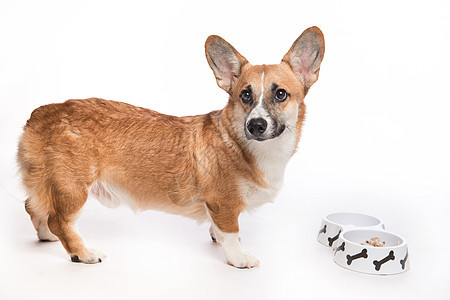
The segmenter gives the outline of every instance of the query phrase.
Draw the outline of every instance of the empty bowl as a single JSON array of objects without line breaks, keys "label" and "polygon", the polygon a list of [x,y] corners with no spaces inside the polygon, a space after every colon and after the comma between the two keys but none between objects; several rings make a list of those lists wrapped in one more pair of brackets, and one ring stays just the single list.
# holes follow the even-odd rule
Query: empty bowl
[{"label": "empty bowl", "polygon": [[360,227],[369,228],[375,228],[384,229],[384,224],[378,218],[364,214],[347,212],[339,212],[326,215],[323,219],[318,234],[318,241],[323,244],[330,247],[334,247],[340,235],[344,230],[348,230],[352,228]]}]

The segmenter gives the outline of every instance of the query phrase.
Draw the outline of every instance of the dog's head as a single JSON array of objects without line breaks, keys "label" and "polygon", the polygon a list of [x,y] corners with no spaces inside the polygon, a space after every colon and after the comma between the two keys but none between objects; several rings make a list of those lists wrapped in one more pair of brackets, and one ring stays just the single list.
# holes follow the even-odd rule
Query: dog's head
[{"label": "dog's head", "polygon": [[230,95],[229,105],[233,107],[236,126],[239,135],[249,140],[264,141],[279,137],[287,129],[292,129],[297,127],[299,107],[309,89],[318,78],[319,72],[325,49],[323,35],[320,29],[316,27],[311,27],[304,31],[301,36],[297,39],[278,65],[252,65],[232,46],[219,36],[210,36],[207,40],[205,46],[207,60],[214,73],[218,85]]}]

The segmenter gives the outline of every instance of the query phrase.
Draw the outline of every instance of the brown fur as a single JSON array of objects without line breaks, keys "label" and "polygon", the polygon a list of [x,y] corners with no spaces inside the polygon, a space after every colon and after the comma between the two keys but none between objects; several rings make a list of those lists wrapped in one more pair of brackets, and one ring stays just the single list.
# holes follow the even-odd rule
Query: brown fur
[{"label": "brown fur", "polygon": [[[251,66],[234,48],[243,66],[232,72],[238,72],[232,82],[221,79],[222,74],[216,74],[219,85],[230,93],[229,101],[225,109],[204,115],[184,117],[171,116],[123,103],[95,98],[80,100],[69,100],[63,103],[46,105],[34,110],[26,124],[18,149],[18,160],[23,178],[23,183],[29,196],[26,202],[26,208],[37,231],[42,225],[58,237],[69,254],[83,261],[88,252],[73,225],[90,192],[109,197],[100,186],[92,186],[97,182],[113,184],[130,195],[133,200],[132,206],[137,210],[157,209],[190,217],[204,222],[209,216],[221,231],[229,233],[239,232],[238,217],[246,205],[239,184],[244,181],[263,189],[269,186],[251,153],[247,150],[245,142],[235,130],[236,112],[247,109],[238,98],[240,90],[244,86],[258,81],[264,69],[267,81],[275,81],[291,93],[291,101],[299,103],[298,121],[295,129],[298,143],[306,107],[303,102],[305,87],[286,62],[276,65]],[[290,102],[286,101],[281,108],[288,106]],[[207,53],[208,62],[212,63]]]},{"label": "brown fur", "polygon": [[[217,204],[216,212],[226,209],[226,205],[219,205],[219,198],[231,199],[233,208],[241,206],[237,192],[231,185],[239,178],[244,178],[262,186],[264,182],[254,165],[253,159],[221,123],[228,122],[221,119],[226,112],[216,111],[206,115],[181,118],[162,114],[123,103],[92,98],[84,100],[70,100],[64,103],[47,105],[35,110],[24,129],[24,133],[20,143],[18,156],[22,171],[25,186],[34,200],[35,205],[47,211],[51,215],[82,206],[86,199],[89,187],[98,179],[116,183],[131,193],[139,209],[157,208],[202,220],[206,218],[204,210],[205,199]],[[72,199],[69,203],[55,199],[56,193]]]}]

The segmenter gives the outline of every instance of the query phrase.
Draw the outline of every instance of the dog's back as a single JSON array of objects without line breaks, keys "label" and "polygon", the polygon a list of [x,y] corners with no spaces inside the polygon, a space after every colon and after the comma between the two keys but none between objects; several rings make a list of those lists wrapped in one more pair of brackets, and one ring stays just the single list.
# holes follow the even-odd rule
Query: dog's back
[{"label": "dog's back", "polygon": [[231,138],[225,136],[228,132],[217,122],[218,112],[192,117],[177,117],[165,115],[151,110],[135,107],[124,103],[92,98],[84,100],[70,100],[63,103],[46,105],[35,110],[27,122],[19,145],[18,158],[24,185],[29,196],[26,203],[27,211],[36,217],[35,226],[41,239],[55,239],[46,226],[48,215],[58,214],[58,210],[69,209],[83,205],[89,193],[107,206],[112,207],[125,203],[135,210],[156,209],[190,217],[203,222],[207,217],[204,200],[210,190],[220,190],[226,194],[234,178],[252,176],[247,162],[242,161],[240,146]]}]

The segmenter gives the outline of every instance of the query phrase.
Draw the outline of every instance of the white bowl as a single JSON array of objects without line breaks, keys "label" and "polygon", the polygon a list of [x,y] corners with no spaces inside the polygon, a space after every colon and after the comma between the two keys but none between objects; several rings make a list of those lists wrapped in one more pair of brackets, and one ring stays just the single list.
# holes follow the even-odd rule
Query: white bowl
[{"label": "white bowl", "polygon": [[[334,260],[338,265],[351,270],[364,273],[385,275],[406,272],[409,268],[408,249],[405,241],[401,236],[384,230],[384,225],[381,220],[375,217],[358,213],[340,212],[326,215],[323,219],[320,228],[317,239],[321,244],[334,248]],[[378,238],[381,243],[379,248],[366,242],[374,238]]]},{"label": "white bowl", "polygon": [[335,246],[340,235],[343,231],[361,227],[367,228],[371,228],[384,229],[384,224],[378,218],[364,214],[347,212],[340,212],[336,213],[332,213],[325,216],[322,221],[319,232],[317,237],[318,241],[324,245],[335,248]]},{"label": "white bowl", "polygon": [[[338,241],[334,256],[334,260],[338,265],[351,270],[365,273],[385,275],[406,272],[409,268],[408,252],[407,245],[404,239],[398,235],[384,230],[353,229],[348,231],[343,232]],[[365,242],[373,238],[377,238],[386,244],[381,247],[375,247]]]}]

